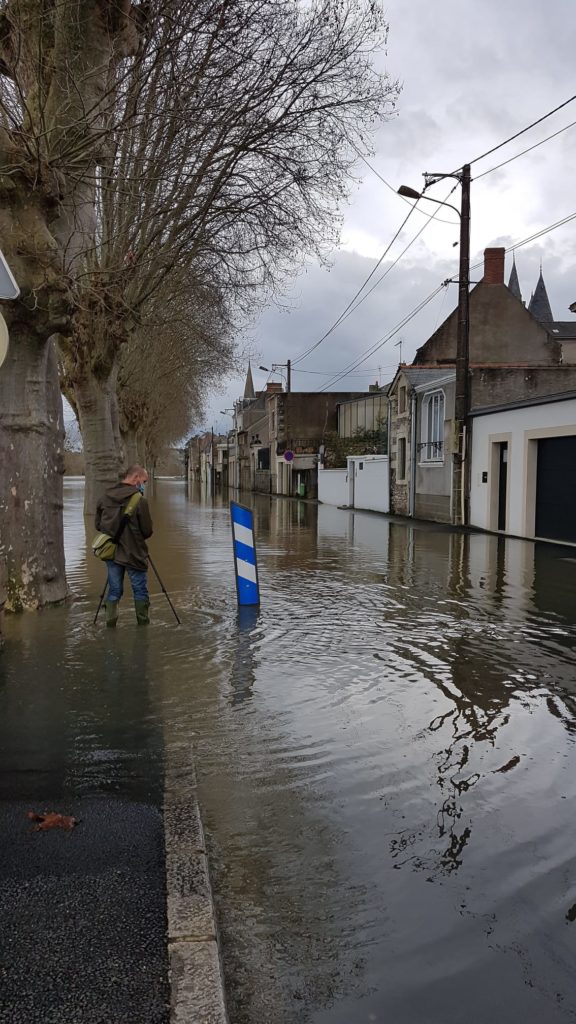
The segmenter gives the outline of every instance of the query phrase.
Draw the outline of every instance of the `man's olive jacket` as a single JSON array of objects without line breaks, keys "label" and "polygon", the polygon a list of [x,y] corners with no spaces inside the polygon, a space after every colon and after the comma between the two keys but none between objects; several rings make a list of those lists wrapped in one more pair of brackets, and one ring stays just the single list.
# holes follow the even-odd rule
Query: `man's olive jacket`
[{"label": "man's olive jacket", "polygon": [[[142,497],[132,515],[125,526],[118,542],[114,561],[122,565],[142,571],[146,571],[148,567],[148,552],[146,541],[153,534],[153,525],[147,501]],[[129,499],[138,490],[133,484],[119,483],[106,491],[98,501],[95,520],[96,531],[106,533],[113,537],[119,528],[123,511]]]}]

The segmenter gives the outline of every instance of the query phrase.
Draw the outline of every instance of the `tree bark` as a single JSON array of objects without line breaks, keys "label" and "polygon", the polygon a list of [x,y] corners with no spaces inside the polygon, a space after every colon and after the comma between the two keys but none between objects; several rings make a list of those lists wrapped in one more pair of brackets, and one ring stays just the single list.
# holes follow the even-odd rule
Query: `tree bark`
[{"label": "tree bark", "polygon": [[70,321],[71,297],[67,282],[62,279],[55,241],[48,227],[55,203],[56,182],[47,175],[45,193],[34,192],[33,184],[36,168],[26,163],[9,134],[0,129],[0,161],[4,172],[0,179],[0,236],[22,294],[18,300],[1,304],[9,332],[9,353],[0,371],[0,577],[6,577],[10,608],[20,610],[62,600],[66,595],[62,514],[63,420],[54,335],[66,329]]},{"label": "tree bark", "polygon": [[8,608],[17,611],[63,600],[66,596],[62,523],[64,458],[64,430],[56,354],[53,342],[42,342],[24,327],[11,329],[9,354],[0,374],[0,546],[0,564],[6,577]]},{"label": "tree bark", "polygon": [[81,381],[76,381],[74,389],[84,450],[85,464],[85,488],[84,511],[85,515],[93,515],[100,495],[109,487],[118,482],[122,463],[121,443],[119,434],[116,389],[117,371],[115,367],[110,374],[104,378],[100,378],[88,372]]},{"label": "tree bark", "polygon": [[143,464],[143,456],[141,448],[141,442],[137,431],[131,427],[127,427],[121,431],[121,435],[124,457],[124,461],[126,466],[133,464]]},{"label": "tree bark", "polygon": [[[54,336],[67,336],[72,328],[74,274],[83,248],[93,246],[94,219],[92,211],[95,171],[102,149],[102,128],[109,70],[121,56],[137,52],[138,32],[131,0],[75,0],[71,2],[38,4],[38,0],[7,0],[0,12],[0,104],[3,114],[0,124],[0,239],[21,290],[20,298],[4,307],[10,334],[10,353],[0,372],[0,577],[6,576],[9,604],[13,609],[32,608],[62,600],[66,594],[62,520],[64,431]],[[21,108],[21,123],[12,123],[17,101]]]}]

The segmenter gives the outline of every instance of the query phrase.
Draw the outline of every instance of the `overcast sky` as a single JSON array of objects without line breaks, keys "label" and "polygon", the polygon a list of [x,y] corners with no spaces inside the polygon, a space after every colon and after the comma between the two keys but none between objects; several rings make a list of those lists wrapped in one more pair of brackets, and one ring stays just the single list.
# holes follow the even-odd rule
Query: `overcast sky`
[{"label": "overcast sky", "polygon": [[[427,0],[390,0],[386,8],[390,29],[388,55],[382,65],[403,83],[398,116],[381,127],[374,140],[373,166],[394,188],[403,183],[421,189],[423,171],[446,172],[475,158],[576,93],[576,16],[573,0],[441,0],[433,5]],[[289,285],[283,298],[289,309],[272,306],[263,311],[245,338],[257,353],[252,365],[257,389],[267,377],[256,367],[295,358],[324,334],[363,282],[407,214],[409,206],[382,183],[365,165],[357,164],[358,180],[345,213],[341,248],[333,254],[330,270],[307,264]],[[472,183],[471,262],[477,262],[486,246],[508,246],[576,211],[576,196],[573,185],[576,160],[576,126],[500,170]],[[316,390],[385,335],[444,279],[457,273],[458,225],[432,222],[372,295],[312,355],[294,368],[292,390]],[[576,220],[532,244],[518,249],[516,260],[523,296],[528,300],[538,278],[540,259],[555,318],[571,319],[567,306],[576,300]],[[397,336],[403,337],[402,358],[407,361],[457,303],[456,285],[443,290],[421,313],[334,390],[364,390],[371,382],[390,380],[398,360]],[[538,127],[472,168],[473,177],[576,120],[576,101]],[[224,431],[231,421],[221,414],[243,391],[243,379],[224,381],[222,391],[211,398],[204,426]],[[424,213],[414,212],[377,276],[398,256],[436,207],[422,201]],[[441,182],[430,193],[443,200],[451,183]],[[440,209],[439,218],[456,221],[456,215]],[[459,207],[459,188],[451,199]],[[477,281],[482,271],[470,275]]]}]

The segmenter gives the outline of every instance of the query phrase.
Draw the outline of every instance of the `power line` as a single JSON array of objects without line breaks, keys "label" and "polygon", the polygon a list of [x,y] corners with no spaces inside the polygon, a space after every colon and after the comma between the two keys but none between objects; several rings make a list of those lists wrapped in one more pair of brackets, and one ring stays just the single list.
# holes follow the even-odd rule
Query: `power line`
[{"label": "power line", "polygon": [[[410,200],[405,197],[400,195],[397,191],[369,161],[354,147],[358,155],[366,165],[383,184],[399,198],[404,202],[410,205]],[[438,217],[436,222],[452,225],[452,226],[457,222],[442,219]],[[417,208],[417,212],[427,217],[426,211]]]},{"label": "power line", "polygon": [[[293,362],[293,367],[296,362],[300,362],[319,346],[334,330],[345,322],[373,292],[384,279],[394,268],[420,236],[431,221],[438,218],[439,206],[428,216],[426,221],[398,256],[365,294],[358,298],[383,260],[409,218],[410,214],[408,215],[374,268],[359,290],[335,323],[327,333]],[[453,185],[446,196],[447,200],[458,185]],[[412,213],[416,208],[416,203],[411,208]]]},{"label": "power line", "polygon": [[388,334],[384,336],[369,349],[364,352],[359,359],[349,365],[319,390],[324,391],[331,387],[344,377],[348,375],[348,371],[354,370],[364,362],[404,327],[445,287],[445,283],[441,283],[429,296],[423,300],[392,329]]},{"label": "power line", "polygon": [[481,178],[503,167],[529,152],[537,148],[541,145],[553,139],[563,133],[563,132],[576,125],[576,121],[573,121],[556,132],[543,139],[536,143],[486,171],[474,178],[474,181],[478,181]]},{"label": "power line", "polygon": [[413,214],[416,204],[414,204],[398,229],[392,239],[378,260],[376,264],[362,285],[357,291],[346,307],[337,319],[321,338],[306,350],[299,356],[292,360],[292,366],[304,359],[322,343],[340,324],[347,314],[351,307],[362,292],[374,274],[385,258],[391,247],[400,234],[409,219]]},{"label": "power line", "polygon": [[[421,311],[440,291],[444,287],[455,279],[450,279],[440,285],[385,336],[369,349],[364,352],[359,359],[347,366],[340,374],[335,376],[319,390],[324,391],[333,386],[340,380],[349,375],[348,371],[353,371],[364,362],[376,351],[385,344]],[[536,232],[519,242],[514,243],[504,251],[508,252],[515,250],[576,219],[576,211],[550,225]],[[473,270],[477,269],[483,265],[481,261],[469,269]]]},{"label": "power line", "polygon": [[[512,252],[537,239],[545,235],[570,222],[576,218],[576,211],[571,214],[550,225],[545,228],[539,230],[521,241],[513,243],[505,249],[506,253]],[[483,266],[483,261],[480,261],[469,268],[471,272]],[[452,283],[457,279],[452,278],[448,280]]]},{"label": "power line", "polygon": [[546,228],[540,230],[518,243],[513,244],[506,249],[507,253],[532,242],[569,222],[576,218],[576,211]]},{"label": "power line", "polygon": [[[418,206],[416,201],[372,270],[338,318],[324,334],[321,338],[292,361],[293,366],[306,358],[326,340],[348,317],[352,315],[381,282],[411,247],[431,220],[436,219],[438,211],[430,215],[421,229],[394,262],[366,293],[360,298],[366,287],[383,261],[414,211]],[[565,101],[538,119],[497,145],[488,150],[469,163],[474,164],[518,138],[568,105],[576,99],[576,93]],[[540,142],[478,176],[480,178],[543,144],[573,126],[574,122]],[[359,156],[375,175],[391,190],[396,191],[368,161],[363,155],[356,150]],[[454,186],[447,195],[446,200],[451,195],[456,186]],[[452,222],[439,221],[447,224]]]},{"label": "power line", "polygon": [[[401,259],[416,241],[431,221],[436,218],[437,213],[437,209],[430,215],[425,223],[393,262],[365,294],[342,319],[341,323],[354,313],[359,306],[365,301],[398,263]],[[444,203],[455,190],[457,186],[456,183],[450,190],[445,198]]]},{"label": "power line", "polygon": [[[380,366],[376,367],[367,368],[356,374],[351,373],[347,376],[353,375],[358,376],[368,376],[379,371],[379,370],[388,368],[391,366],[397,364],[381,364]],[[327,377],[333,375],[334,371],[326,369],[327,370],[294,370],[294,373],[320,375]]]},{"label": "power line", "polygon": [[576,94],[575,94],[532,123],[497,145],[488,150],[473,160],[469,161],[472,164],[478,162],[522,135],[568,105],[576,99]]}]

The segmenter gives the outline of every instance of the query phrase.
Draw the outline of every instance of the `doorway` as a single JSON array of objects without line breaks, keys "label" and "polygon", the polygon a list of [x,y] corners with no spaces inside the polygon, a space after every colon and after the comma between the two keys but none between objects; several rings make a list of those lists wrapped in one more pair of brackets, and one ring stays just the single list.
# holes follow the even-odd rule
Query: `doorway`
[{"label": "doorway", "polygon": [[508,441],[498,442],[498,502],[497,525],[498,531],[505,531],[507,523],[507,500],[508,478]]},{"label": "doorway", "polygon": [[538,439],[535,536],[543,538],[576,542],[576,516],[574,510],[576,506],[576,436],[570,436],[543,438]]}]

